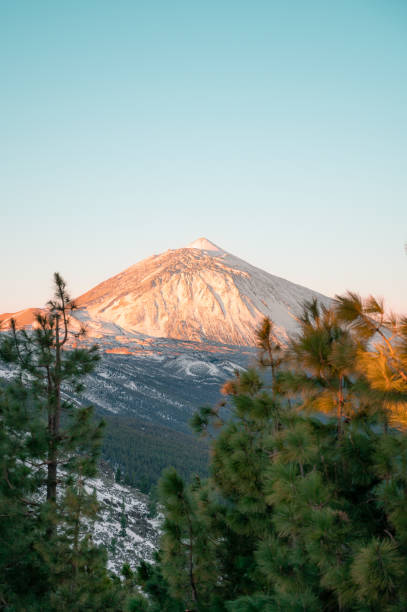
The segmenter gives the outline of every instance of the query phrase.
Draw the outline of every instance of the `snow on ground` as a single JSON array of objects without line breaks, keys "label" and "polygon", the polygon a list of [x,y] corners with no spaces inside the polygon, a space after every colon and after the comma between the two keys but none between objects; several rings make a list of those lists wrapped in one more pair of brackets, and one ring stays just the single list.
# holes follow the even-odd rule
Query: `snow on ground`
[{"label": "snow on ground", "polygon": [[96,544],[102,544],[108,550],[108,568],[119,574],[124,563],[129,563],[133,570],[141,560],[151,561],[157,546],[161,521],[159,517],[151,518],[149,510],[149,497],[135,488],[115,482],[111,470],[104,469],[98,478],[88,480],[88,492],[95,491],[100,507],[99,518],[95,525],[93,538]]}]

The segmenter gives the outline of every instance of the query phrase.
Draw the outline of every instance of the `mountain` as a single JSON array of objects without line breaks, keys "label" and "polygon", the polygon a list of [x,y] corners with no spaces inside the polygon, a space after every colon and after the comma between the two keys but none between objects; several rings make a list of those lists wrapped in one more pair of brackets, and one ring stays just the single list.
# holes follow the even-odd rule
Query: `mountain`
[{"label": "mountain", "polygon": [[4,313],[0,315],[0,320],[5,328],[7,328],[12,318],[15,320],[17,327],[21,328],[24,327],[31,326],[35,320],[35,316],[43,310],[39,308],[28,308],[12,313]]},{"label": "mountain", "polygon": [[[76,299],[79,310],[75,315],[79,320],[85,321],[93,336],[100,337],[116,333],[119,337],[123,330],[152,338],[168,338],[194,342],[219,343],[226,345],[252,346],[255,342],[254,331],[263,317],[268,316],[274,321],[277,332],[282,339],[295,329],[297,316],[302,302],[314,297],[327,304],[330,299],[314,291],[268,273],[247,263],[204,238],[200,238],[186,247],[168,251],[148,258],[104,281]],[[35,309],[28,309],[15,314],[18,323],[25,326],[34,319]],[[11,316],[10,312],[0,316],[7,322]]]},{"label": "mountain", "polygon": [[101,283],[78,298],[76,302],[88,320],[113,323],[123,329],[155,338],[170,338],[198,342],[205,342],[249,346],[255,344],[254,331],[263,317],[268,316],[273,319],[278,333],[282,338],[295,329],[300,304],[305,300],[314,297],[326,303],[330,300],[322,295],[261,270],[228,253],[205,238],[200,238],[186,247],[154,255],[134,265],[117,275]]}]

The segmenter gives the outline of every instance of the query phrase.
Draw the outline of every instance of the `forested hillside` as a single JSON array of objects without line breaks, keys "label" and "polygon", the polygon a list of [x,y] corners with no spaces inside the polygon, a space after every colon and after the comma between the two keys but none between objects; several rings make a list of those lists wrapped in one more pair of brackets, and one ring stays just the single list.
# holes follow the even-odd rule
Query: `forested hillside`
[{"label": "forested hillside", "polygon": [[206,476],[208,472],[208,446],[206,441],[196,440],[193,435],[180,432],[159,425],[146,422],[130,416],[105,415],[106,428],[102,446],[102,456],[113,466],[120,467],[124,482],[134,486],[146,493],[150,491],[152,487],[156,485],[162,472],[165,467],[173,466],[187,481],[195,474]]}]

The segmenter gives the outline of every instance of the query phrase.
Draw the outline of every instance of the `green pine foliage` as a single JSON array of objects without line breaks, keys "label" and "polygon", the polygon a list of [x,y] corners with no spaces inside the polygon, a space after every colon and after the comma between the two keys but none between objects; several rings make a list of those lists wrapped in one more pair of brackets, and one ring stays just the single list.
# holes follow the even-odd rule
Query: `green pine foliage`
[{"label": "green pine foliage", "polygon": [[[92,543],[92,527],[98,508],[95,495],[86,489],[86,479],[96,474],[104,423],[94,421],[92,407],[78,407],[68,400],[65,391],[72,390],[77,394],[81,392],[86,375],[93,369],[98,359],[97,349],[66,348],[71,333],[70,314],[75,307],[68,294],[63,279],[55,273],[55,296],[44,313],[37,316],[37,327],[31,332],[17,329],[13,320],[10,332],[2,337],[0,345],[0,358],[14,366],[15,380],[0,391],[0,606],[7,611],[40,610],[55,611],[119,609],[122,592],[106,572],[106,554]],[[80,337],[85,332],[81,329],[75,336]]]},{"label": "green pine foliage", "polygon": [[276,340],[271,322],[265,321],[258,332],[260,368],[236,376],[222,388],[232,416],[226,423],[221,419],[220,406],[203,408],[193,419],[192,427],[203,435],[212,436],[209,480],[186,484],[174,470],[163,474],[159,489],[165,519],[158,565],[143,568],[141,584],[148,596],[143,609],[156,611],[160,599],[147,585],[152,576],[162,576],[168,603],[174,610],[217,611],[387,611],[406,610],[407,595],[407,439],[404,428],[407,405],[407,319],[386,315],[382,302],[349,294],[338,298],[334,308],[323,308],[315,301],[305,304],[298,334],[293,337],[284,351]]},{"label": "green pine foliage", "polygon": [[17,382],[0,390],[0,500],[0,605],[6,609],[11,601],[18,601],[21,609],[38,609],[37,602],[42,600],[49,587],[49,575],[36,548],[38,533],[43,534],[43,522],[41,518],[40,507],[35,499],[36,493],[43,485],[44,476],[39,471],[33,470],[30,464],[36,457],[40,460],[46,455],[47,439],[41,422],[36,416],[39,409],[24,387]]}]

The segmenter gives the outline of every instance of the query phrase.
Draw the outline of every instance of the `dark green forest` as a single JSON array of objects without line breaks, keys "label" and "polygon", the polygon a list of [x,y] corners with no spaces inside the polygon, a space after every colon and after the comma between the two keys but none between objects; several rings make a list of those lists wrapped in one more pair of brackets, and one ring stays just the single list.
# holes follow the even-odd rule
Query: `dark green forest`
[{"label": "dark green forest", "polygon": [[121,472],[123,481],[147,493],[156,485],[164,468],[172,465],[182,477],[188,480],[194,473],[205,477],[208,473],[208,446],[205,440],[197,440],[192,433],[188,434],[128,416],[105,415],[104,419],[106,426],[102,447],[102,457],[114,467],[119,467]]},{"label": "dark green forest", "polygon": [[[137,612],[229,612],[406,611],[407,594],[407,318],[387,313],[382,302],[371,297],[364,300],[352,293],[337,297],[330,309],[314,301],[304,304],[297,331],[283,347],[274,331],[272,320],[265,319],[257,332],[258,366],[237,374],[222,387],[223,399],[218,405],[202,407],[190,422],[197,437],[177,436],[126,418],[109,417],[108,427],[94,416],[91,407],[79,407],[64,398],[61,389],[68,386],[79,395],[98,359],[97,348],[69,350],[64,346],[70,330],[69,316],[75,307],[60,276],[55,274],[55,294],[45,315],[39,315],[37,329],[31,332],[17,330],[15,326],[1,338],[0,357],[16,368],[16,377],[0,391],[0,607],[8,612],[26,611],[103,610]],[[120,579],[107,569],[107,552],[92,542],[92,527],[98,511],[97,498],[86,490],[86,479],[96,474],[101,454],[123,470],[123,477],[148,489],[167,460],[167,450],[175,465],[164,470],[158,484],[158,499],[164,517],[160,545],[154,563],[143,562],[136,568],[124,565]],[[111,428],[120,428],[123,437],[112,437]],[[151,464],[142,458],[147,449]],[[204,472],[209,447],[209,467]]]}]

